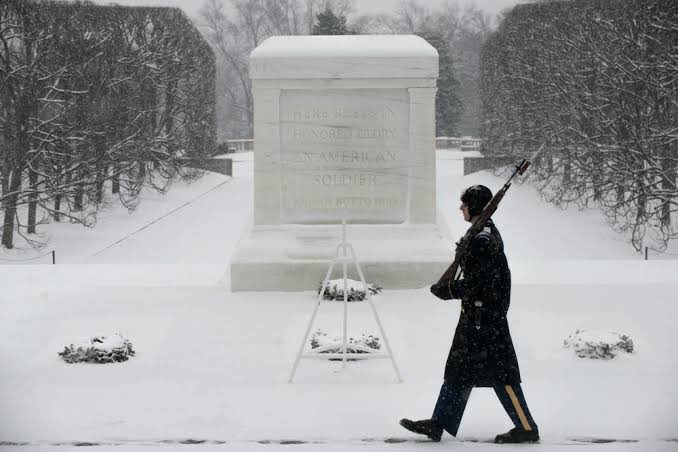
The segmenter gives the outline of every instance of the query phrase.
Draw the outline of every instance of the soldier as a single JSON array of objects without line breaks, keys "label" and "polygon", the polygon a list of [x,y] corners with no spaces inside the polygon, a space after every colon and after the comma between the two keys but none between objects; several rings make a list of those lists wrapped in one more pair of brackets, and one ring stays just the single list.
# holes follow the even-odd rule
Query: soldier
[{"label": "soldier", "polygon": [[[446,365],[443,384],[431,419],[416,421],[401,419],[400,424],[409,431],[427,436],[434,441],[440,441],[443,429],[456,437],[465,407],[473,387],[492,387],[515,426],[508,433],[496,435],[495,443],[511,443],[534,442],[539,440],[538,428],[531,416],[520,385],[521,378],[506,316],[509,307],[511,285],[510,272],[504,252],[502,239],[495,225],[489,220],[483,230],[472,239],[468,252],[460,261],[463,278],[445,280],[431,286],[430,291],[441,300],[461,299],[461,312]],[[492,193],[486,186],[474,185],[462,192],[460,209],[466,222],[473,222],[492,198]]]}]

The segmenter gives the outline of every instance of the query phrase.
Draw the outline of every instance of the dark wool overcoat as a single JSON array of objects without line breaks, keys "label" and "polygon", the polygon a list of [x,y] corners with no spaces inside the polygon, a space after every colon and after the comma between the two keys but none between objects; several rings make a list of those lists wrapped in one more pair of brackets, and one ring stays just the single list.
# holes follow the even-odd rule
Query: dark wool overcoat
[{"label": "dark wool overcoat", "polygon": [[[448,282],[448,291],[450,298],[461,299],[461,313],[445,368],[445,380],[475,386],[487,387],[499,384],[515,384],[521,381],[519,368],[506,316],[509,308],[511,287],[511,277],[500,234],[494,224],[490,220],[486,227],[472,239],[467,255],[459,262],[464,275],[460,280]],[[482,302],[482,307],[476,307],[476,301]]]}]

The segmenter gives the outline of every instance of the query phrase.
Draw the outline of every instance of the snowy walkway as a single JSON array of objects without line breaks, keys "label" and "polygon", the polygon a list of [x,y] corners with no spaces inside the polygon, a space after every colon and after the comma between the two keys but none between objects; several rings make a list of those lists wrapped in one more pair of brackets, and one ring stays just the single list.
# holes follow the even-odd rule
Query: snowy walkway
[{"label": "snowy walkway", "polygon": [[[48,298],[5,300],[0,306],[0,391],[1,409],[0,441],[46,444],[82,442],[137,445],[168,440],[173,447],[185,439],[224,441],[238,449],[278,450],[275,441],[288,440],[323,443],[294,446],[307,450],[424,450],[437,446],[427,443],[366,443],[362,439],[415,438],[396,425],[399,417],[427,417],[431,412],[458,312],[458,304],[437,302],[424,290],[387,292],[376,301],[405,381],[397,385],[388,361],[352,362],[345,373],[338,372],[341,363],[302,361],[294,385],[285,383],[314,300],[313,293],[226,293],[218,287],[110,287],[102,289],[52,291]],[[510,320],[531,409],[540,426],[544,443],[534,450],[557,450],[569,438],[614,438],[638,442],[582,445],[580,450],[673,451],[676,444],[665,440],[678,438],[675,421],[678,394],[672,390],[677,369],[673,346],[678,343],[676,285],[602,285],[536,286],[515,286]],[[77,337],[117,330],[133,340],[137,355],[126,363],[111,365],[66,365],[55,354]],[[609,361],[583,361],[562,348],[562,340],[579,327],[630,333],[638,352]],[[491,390],[475,389],[460,431],[460,437],[486,439],[509,428],[509,422]],[[317,327],[334,334],[339,334],[340,303],[323,305]],[[375,331],[365,305],[351,305],[351,335]],[[443,446],[477,448],[497,446],[461,443],[446,435]]]}]

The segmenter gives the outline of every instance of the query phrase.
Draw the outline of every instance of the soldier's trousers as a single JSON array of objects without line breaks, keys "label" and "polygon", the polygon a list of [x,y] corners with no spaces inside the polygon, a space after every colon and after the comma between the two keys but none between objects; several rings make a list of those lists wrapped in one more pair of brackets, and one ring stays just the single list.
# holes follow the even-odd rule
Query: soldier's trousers
[{"label": "soldier's trousers", "polygon": [[[446,381],[443,384],[431,419],[442,425],[445,430],[452,435],[456,437],[465,408],[473,387]],[[524,397],[520,384],[506,385],[497,383],[493,388],[505,410],[516,427],[525,430],[539,430],[531,415]]]}]

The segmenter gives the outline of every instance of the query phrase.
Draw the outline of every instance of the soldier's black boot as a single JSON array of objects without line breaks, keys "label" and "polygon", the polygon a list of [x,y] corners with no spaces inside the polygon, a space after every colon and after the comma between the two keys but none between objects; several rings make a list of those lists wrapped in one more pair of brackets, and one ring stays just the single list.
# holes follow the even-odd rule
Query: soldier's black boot
[{"label": "soldier's black boot", "polygon": [[539,435],[538,430],[532,430],[528,431],[521,428],[514,428],[510,430],[511,431],[496,436],[494,442],[497,443],[531,443],[539,441]]},{"label": "soldier's black boot", "polygon": [[415,421],[407,419],[400,419],[400,425],[412,432],[419,434],[425,435],[434,442],[440,442],[443,431],[443,427],[436,422],[430,419]]}]

